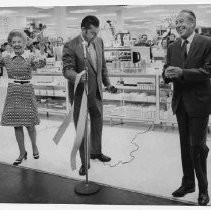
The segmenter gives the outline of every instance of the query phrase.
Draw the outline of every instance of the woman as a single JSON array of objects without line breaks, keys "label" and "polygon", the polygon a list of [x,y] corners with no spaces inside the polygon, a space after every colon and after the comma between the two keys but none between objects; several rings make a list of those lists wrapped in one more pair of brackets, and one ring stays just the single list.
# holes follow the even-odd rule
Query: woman
[{"label": "woman", "polygon": [[21,30],[14,30],[9,33],[8,37],[8,41],[11,45],[13,49],[13,53],[5,57],[0,59],[0,64],[5,66],[7,71],[8,77],[8,83],[7,94],[3,111],[2,115],[1,124],[4,126],[12,126],[14,127],[16,139],[19,147],[20,153],[19,157],[15,161],[12,165],[19,165],[25,159],[27,159],[27,152],[25,148],[24,142],[24,138],[23,125],[27,128],[28,132],[32,145],[33,155],[34,159],[39,159],[39,152],[36,143],[36,132],[35,125],[39,124],[40,120],[39,120],[37,107],[35,95],[33,86],[30,81],[32,78],[32,71],[34,67],[40,68],[45,66],[45,60],[41,60],[25,50],[27,38],[25,33]]}]

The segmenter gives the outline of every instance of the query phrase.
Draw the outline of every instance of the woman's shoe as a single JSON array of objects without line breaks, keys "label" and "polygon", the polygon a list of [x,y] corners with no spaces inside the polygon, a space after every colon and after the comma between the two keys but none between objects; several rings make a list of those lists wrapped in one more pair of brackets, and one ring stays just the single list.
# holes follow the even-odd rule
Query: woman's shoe
[{"label": "woman's shoe", "polygon": [[24,157],[23,155],[22,159],[20,159],[14,160],[16,161],[12,164],[15,166],[16,166],[22,163],[23,159],[25,159],[26,161],[27,157],[27,152],[25,152]]},{"label": "woman's shoe", "polygon": [[34,159],[39,159],[39,153],[35,154],[33,154]]}]

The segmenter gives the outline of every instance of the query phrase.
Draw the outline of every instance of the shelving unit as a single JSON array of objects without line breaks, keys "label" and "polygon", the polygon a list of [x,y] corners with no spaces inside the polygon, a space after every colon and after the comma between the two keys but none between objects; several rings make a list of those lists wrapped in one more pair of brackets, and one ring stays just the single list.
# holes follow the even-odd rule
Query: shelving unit
[{"label": "shelving unit", "polygon": [[[114,54],[107,54],[107,56],[114,55],[118,58],[113,57],[112,59],[119,62],[128,62],[131,67],[121,64],[121,68],[115,65],[115,69],[108,68],[110,81],[118,90],[117,94],[111,94],[105,91],[103,93],[104,119],[109,119],[111,123],[113,119],[119,119],[122,121],[140,121],[148,123],[158,124],[162,123],[164,124],[171,123],[169,124],[177,123],[172,113],[170,105],[171,99],[168,97],[171,92],[171,86],[163,84],[161,75],[157,74],[147,74],[141,71],[142,67],[138,68],[132,63],[131,52],[133,51],[129,48],[117,48],[113,49],[106,49],[105,52],[111,52]],[[69,112],[70,108],[67,85],[66,79],[62,76],[61,70],[56,72],[55,69],[48,68],[43,71],[35,72],[33,77],[34,81],[35,92],[39,106],[39,112],[66,114]],[[129,56],[127,61],[120,57],[126,54],[120,54],[121,50]],[[124,72],[130,67],[132,73]],[[109,62],[113,61],[110,58]]]},{"label": "shelving unit", "polygon": [[164,84],[162,77],[163,76],[159,76],[158,78],[159,86],[159,118],[160,122],[167,124],[176,124],[176,118],[172,111],[171,107],[172,95],[172,84]]},{"label": "shelving unit", "polygon": [[[122,123],[123,120],[141,121],[154,123],[156,118],[157,118],[156,113],[156,75],[129,74],[111,74],[109,76],[112,84],[114,84],[118,89],[118,94],[111,94],[104,91],[104,118],[110,119],[111,124],[113,119],[120,119]],[[107,109],[107,105],[110,111],[110,113]]]},{"label": "shelving unit", "polygon": [[[168,95],[171,91],[171,87],[168,85],[162,85],[162,76],[158,73],[150,74],[146,74],[147,65],[146,60],[141,60],[135,64],[131,61],[133,60],[132,55],[134,49],[126,47],[120,47],[118,48],[109,48],[105,49],[105,58],[107,63],[107,67],[109,72],[109,77],[113,85],[118,88],[118,94],[114,95],[108,93],[104,93],[104,117],[110,118],[110,122],[112,122],[112,119],[121,119],[121,121],[125,120],[140,121],[151,122],[155,124],[165,123],[175,123],[174,117],[170,108],[171,107],[169,103],[171,101]],[[126,51],[129,56],[127,62],[120,59],[122,54],[126,54]],[[143,55],[144,59],[148,56]],[[128,85],[125,83],[129,83]]]},{"label": "shelving unit", "polygon": [[36,71],[33,75],[33,82],[35,90],[35,94],[37,99],[39,112],[43,112],[49,115],[49,113],[53,113],[66,114],[68,113],[70,108],[68,96],[67,91],[67,84],[66,80],[60,72],[42,72],[38,73]]}]

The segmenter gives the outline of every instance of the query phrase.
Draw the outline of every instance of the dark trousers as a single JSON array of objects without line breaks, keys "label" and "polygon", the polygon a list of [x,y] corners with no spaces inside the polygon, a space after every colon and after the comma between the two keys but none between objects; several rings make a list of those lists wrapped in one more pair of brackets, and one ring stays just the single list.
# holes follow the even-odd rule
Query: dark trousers
[{"label": "dark trousers", "polygon": [[[89,152],[92,154],[101,154],[102,146],[102,138],[103,118],[103,111],[102,100],[101,100],[99,95],[97,93],[97,96],[93,98],[93,97],[88,98],[88,110],[90,118],[90,126],[91,130],[90,135],[90,145]],[[75,97],[75,101],[74,112],[73,114],[75,127],[76,127],[78,120],[80,111],[81,97],[79,98]],[[85,152],[84,138],[79,149],[80,156],[82,165],[85,165]]]},{"label": "dark trousers", "polygon": [[207,172],[207,158],[209,150],[206,144],[207,133],[208,127],[209,115],[204,117],[193,117],[189,116],[184,106],[182,98],[177,108],[176,114],[178,125],[180,138],[181,154],[183,174],[182,185],[191,187],[195,186],[195,182],[194,169],[198,180],[199,192],[206,192],[208,187]]}]

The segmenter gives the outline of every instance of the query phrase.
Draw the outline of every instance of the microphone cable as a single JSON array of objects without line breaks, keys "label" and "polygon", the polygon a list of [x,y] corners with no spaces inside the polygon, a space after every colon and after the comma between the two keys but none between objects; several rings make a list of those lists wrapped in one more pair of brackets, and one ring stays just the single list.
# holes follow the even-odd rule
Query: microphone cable
[{"label": "microphone cable", "polygon": [[146,133],[150,131],[153,125],[152,123],[146,130],[139,132],[136,133],[134,137],[130,140],[130,143],[135,146],[135,149],[132,150],[129,155],[130,156],[130,160],[126,161],[119,160],[117,163],[112,165],[113,164],[105,163],[106,162],[102,163],[106,166],[112,167],[110,168],[116,167],[121,164],[124,165],[124,164],[128,164],[134,160],[135,159],[135,155],[133,153],[138,151],[140,147],[135,141],[138,135],[140,135]]}]

